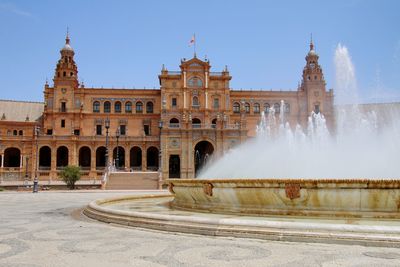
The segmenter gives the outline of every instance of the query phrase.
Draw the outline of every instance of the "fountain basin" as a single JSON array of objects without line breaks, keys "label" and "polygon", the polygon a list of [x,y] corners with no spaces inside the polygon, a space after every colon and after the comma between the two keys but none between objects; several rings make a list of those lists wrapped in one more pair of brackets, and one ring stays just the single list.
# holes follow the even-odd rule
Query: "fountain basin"
[{"label": "fountain basin", "polygon": [[283,179],[171,179],[167,180],[170,191],[175,197],[171,204],[173,208],[185,210],[193,210],[207,212],[262,215],[330,216],[343,217],[390,218],[400,218],[400,180],[385,179]]}]

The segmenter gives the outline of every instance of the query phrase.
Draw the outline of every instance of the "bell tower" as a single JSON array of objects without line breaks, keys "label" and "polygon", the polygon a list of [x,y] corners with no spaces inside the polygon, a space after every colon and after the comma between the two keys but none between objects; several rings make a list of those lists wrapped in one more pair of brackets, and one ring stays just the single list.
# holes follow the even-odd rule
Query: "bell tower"
[{"label": "bell tower", "polygon": [[70,40],[68,30],[67,33],[64,47],[60,51],[61,57],[58,61],[55,71],[54,80],[53,78],[54,83],[54,87],[65,86],[63,87],[78,88],[78,69],[76,64],[74,60],[74,51],[70,44]]},{"label": "bell tower", "polygon": [[44,127],[49,135],[61,135],[66,136],[80,132],[79,118],[74,115],[75,114],[82,111],[82,88],[79,88],[78,75],[78,69],[74,59],[75,52],[74,51],[70,44],[70,39],[68,29],[67,31],[65,44],[60,51],[61,56],[57,63],[53,80],[55,85],[51,88],[46,82],[45,89],[45,101],[46,101],[44,113],[45,118],[46,118]]},{"label": "bell tower", "polygon": [[326,83],[324,78],[323,71],[321,67],[318,62],[319,57],[317,53],[315,52],[312,38],[311,37],[310,45],[310,49],[308,53],[305,58],[306,64],[303,70],[301,90],[306,92],[307,98],[307,113],[310,114],[313,110],[315,113],[324,112],[324,103],[326,92]]}]

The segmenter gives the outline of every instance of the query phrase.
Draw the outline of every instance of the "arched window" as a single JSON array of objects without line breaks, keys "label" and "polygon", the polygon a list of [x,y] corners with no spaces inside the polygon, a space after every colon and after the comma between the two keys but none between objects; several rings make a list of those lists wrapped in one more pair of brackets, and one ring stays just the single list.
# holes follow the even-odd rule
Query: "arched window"
[{"label": "arched window", "polygon": [[22,136],[23,134],[23,130],[19,130],[19,135]]},{"label": "arched window", "polygon": [[265,113],[269,113],[270,111],[270,104],[269,103],[265,103],[264,106],[264,111]]},{"label": "arched window", "polygon": [[18,134],[17,130],[13,130],[13,135],[16,136],[17,136],[17,132]]},{"label": "arched window", "polygon": [[125,112],[128,113],[132,113],[132,103],[129,101],[125,103]]},{"label": "arched window", "polygon": [[201,120],[197,118],[193,118],[192,121],[192,128],[201,128]]},{"label": "arched window", "polygon": [[110,113],[111,111],[111,103],[109,101],[105,101],[107,102],[104,102],[104,113]]},{"label": "arched window", "polygon": [[216,128],[217,120],[217,118],[214,118],[212,121],[211,126],[212,128]]},{"label": "arched window", "polygon": [[275,113],[280,113],[280,104],[279,103],[275,103],[274,106]]},{"label": "arched window", "polygon": [[153,102],[147,102],[146,105],[146,113],[151,113],[149,114],[153,113]]},{"label": "arched window", "polygon": [[121,113],[121,102],[117,101],[116,103],[115,101],[114,108],[115,113]]},{"label": "arched window", "polygon": [[95,113],[99,113],[100,111],[100,102],[96,101],[93,103],[93,112]]},{"label": "arched window", "polygon": [[172,128],[178,128],[180,127],[179,120],[176,118],[171,118],[169,122],[169,127]]},{"label": "arched window", "polygon": [[240,104],[237,102],[236,101],[233,105],[233,112],[236,113],[240,113]]},{"label": "arched window", "polygon": [[257,114],[260,113],[260,104],[259,103],[255,103],[253,106],[253,112]]},{"label": "arched window", "polygon": [[136,113],[143,113],[143,103],[141,102],[137,102],[136,105]]},{"label": "arched window", "polygon": [[219,107],[219,98],[214,98],[213,101],[213,107],[214,109],[218,109]]},{"label": "arched window", "polygon": [[197,77],[193,77],[189,79],[188,82],[188,87],[202,87],[203,85],[203,83],[201,79]]},{"label": "arched window", "polygon": [[198,107],[199,105],[199,101],[197,96],[193,96],[193,100],[192,104],[194,107]]},{"label": "arched window", "polygon": [[290,113],[290,104],[289,103],[285,103],[284,112],[286,113]]},{"label": "arched window", "polygon": [[245,111],[246,113],[250,113],[250,104],[249,103],[245,103]]}]

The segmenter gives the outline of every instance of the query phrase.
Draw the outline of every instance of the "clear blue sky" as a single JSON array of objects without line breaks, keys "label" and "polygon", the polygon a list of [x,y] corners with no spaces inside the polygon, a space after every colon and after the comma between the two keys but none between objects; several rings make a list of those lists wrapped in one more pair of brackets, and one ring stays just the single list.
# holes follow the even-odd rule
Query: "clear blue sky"
[{"label": "clear blue sky", "polygon": [[221,71],[227,64],[233,77],[231,87],[235,89],[295,89],[300,78],[312,31],[323,68],[328,88],[334,87],[334,65],[333,60],[335,48],[339,42],[348,47],[353,61],[363,102],[374,102],[377,91],[380,95],[378,101],[392,102],[400,100],[400,1],[339,0],[331,1],[218,1],[214,0],[190,1],[121,1],[74,1],[22,1],[0,0],[0,99],[43,101],[43,87],[46,77],[51,81],[60,50],[63,45],[67,26],[70,30],[71,44],[75,50],[80,79],[84,79],[85,85],[99,87],[151,88],[159,86],[157,77],[163,63],[170,70],[179,70],[180,58],[190,58],[194,52],[188,45],[191,35],[196,32],[198,58],[206,55],[210,60],[214,71]]}]

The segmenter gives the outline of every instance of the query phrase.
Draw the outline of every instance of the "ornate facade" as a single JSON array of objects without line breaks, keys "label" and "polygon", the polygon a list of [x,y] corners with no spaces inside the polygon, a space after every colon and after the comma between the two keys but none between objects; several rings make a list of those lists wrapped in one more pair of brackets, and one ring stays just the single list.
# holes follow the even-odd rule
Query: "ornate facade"
[{"label": "ornate facade", "polygon": [[[293,125],[300,124],[305,126],[309,115],[312,111],[323,112],[329,121],[333,121],[333,90],[326,90],[324,76],[312,43],[306,57],[306,62],[302,75],[302,82],[295,90],[281,91],[265,91],[235,90],[230,88],[231,75],[226,67],[222,72],[212,72],[209,60],[200,60],[196,56],[190,60],[182,59],[179,71],[170,71],[163,67],[159,76],[160,88],[151,90],[147,89],[120,89],[88,88],[78,81],[78,67],[74,59],[74,53],[67,35],[65,46],[60,51],[61,56],[57,63],[52,87],[46,82],[44,89],[44,103],[18,103],[25,106],[16,113],[27,112],[14,119],[9,113],[14,111],[3,107],[14,105],[9,101],[1,101],[0,106],[0,131],[1,141],[0,145],[1,173],[3,178],[12,175],[31,179],[37,168],[40,180],[56,180],[60,169],[67,165],[81,165],[85,179],[100,178],[105,168],[107,160],[118,168],[128,171],[158,171],[161,159],[162,178],[192,178],[210,156],[219,157],[227,150],[253,136],[262,111],[270,112],[274,109],[275,114],[285,113],[285,119]],[[28,107],[37,105],[36,114]],[[36,125],[39,130],[35,133]]]}]

